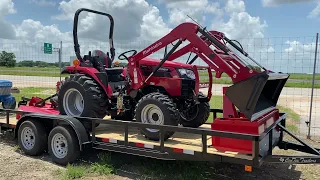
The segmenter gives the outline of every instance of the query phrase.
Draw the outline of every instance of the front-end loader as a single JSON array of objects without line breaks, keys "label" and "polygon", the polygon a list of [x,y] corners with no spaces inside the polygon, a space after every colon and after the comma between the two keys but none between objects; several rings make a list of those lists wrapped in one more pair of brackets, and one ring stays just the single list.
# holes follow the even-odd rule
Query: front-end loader
[{"label": "front-end loader", "polygon": [[[128,67],[113,67],[112,64],[115,57],[115,50],[113,44],[114,21],[111,15],[101,12],[82,8],[75,13],[73,34],[76,58],[73,66],[68,66],[63,69],[62,73],[67,73],[71,75],[58,84],[57,92],[57,96],[54,98],[58,109],[62,115],[102,118],[109,114],[113,119],[133,121],[134,120],[145,123],[149,123],[163,125],[172,125],[176,126],[180,124],[186,127],[191,127],[195,128],[200,126],[207,121],[210,111],[209,98],[198,92],[196,85],[197,84],[195,67],[189,64],[153,59],[146,56],[163,44],[159,43],[149,47],[139,53],[135,50],[130,50],[120,54],[117,59],[128,61]],[[77,34],[79,14],[84,11],[94,13],[108,17],[110,21],[109,44],[110,42],[110,54],[99,50],[94,50],[87,55],[81,56]],[[158,131],[151,129],[140,129],[149,139],[159,139]],[[144,57],[136,59],[133,64],[130,60],[130,58],[140,54],[146,55]],[[169,138],[174,132],[169,132],[165,135],[165,139]],[[85,124],[89,129],[92,124]],[[131,54],[128,58],[126,54]],[[137,82],[141,85],[137,87]]]},{"label": "front-end loader", "polygon": [[[220,122],[233,130],[246,131],[246,126],[240,126],[249,123],[254,130],[259,130],[266,122],[270,123],[270,119],[279,117],[279,111],[276,107],[277,101],[283,87],[289,76],[288,74],[275,73],[264,68],[262,72],[253,69],[221,41],[225,40],[243,54],[255,62],[248,54],[221,33],[213,31],[208,31],[196,24],[188,22],[180,24],[169,33],[141,51],[131,50],[120,54],[119,59],[128,61],[127,67],[111,67],[115,56],[115,50],[113,44],[113,30],[114,22],[112,16],[108,14],[88,9],[79,9],[75,15],[73,36],[74,34],[75,53],[77,57],[73,66],[65,67],[62,73],[69,73],[70,77],[61,83],[58,89],[57,105],[61,114],[73,116],[92,117],[102,118],[108,114],[116,119],[129,120],[134,120],[138,122],[162,125],[171,125],[176,126],[180,124],[189,127],[199,127],[207,121],[210,111],[209,102],[211,98],[212,80],[211,69],[215,69],[217,79],[224,73],[231,77],[233,85],[224,88],[223,118],[216,118],[211,129],[226,128],[222,125],[216,125]],[[109,38],[110,46],[110,55],[98,49],[82,57],[80,51],[77,34],[78,17],[81,11],[86,11],[107,16],[111,22]],[[191,63],[181,63],[171,61],[187,52],[193,52],[206,63],[209,74],[209,81],[208,95],[206,96],[199,91],[200,86],[198,70],[201,66],[196,66]],[[160,60],[147,58],[153,53],[165,48],[176,41],[171,50]],[[160,136],[159,131],[155,129],[141,128],[141,132],[149,139],[159,140]],[[170,131],[165,133],[164,139],[170,138],[174,132]],[[178,50],[177,49],[184,42],[190,43]]]}]

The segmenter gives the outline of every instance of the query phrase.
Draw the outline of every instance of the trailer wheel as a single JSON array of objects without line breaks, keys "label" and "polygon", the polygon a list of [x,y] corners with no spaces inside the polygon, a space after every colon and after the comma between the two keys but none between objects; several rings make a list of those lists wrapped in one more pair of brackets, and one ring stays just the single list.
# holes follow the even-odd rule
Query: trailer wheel
[{"label": "trailer wheel", "polygon": [[[103,118],[107,115],[107,96],[98,84],[90,77],[83,75],[78,75],[76,76],[71,76],[61,85],[58,96],[58,104],[59,110],[62,115],[66,115],[78,117],[84,117]],[[84,125],[87,129],[91,129],[91,123],[84,123]]]},{"label": "trailer wheel", "polygon": [[[172,100],[167,96],[161,93],[155,92],[156,93],[151,93],[144,96],[140,99],[136,106],[135,112],[136,120],[143,123],[161,125],[169,125],[178,126],[178,116],[179,118],[178,112],[176,106]],[[160,134],[158,129],[140,128],[141,133],[147,138],[149,139],[158,141],[160,138]],[[172,131],[166,131],[164,135],[165,140],[171,137],[175,133]]]},{"label": "trailer wheel", "polygon": [[39,155],[39,154],[43,153],[46,148],[47,144],[47,133],[44,126],[39,122],[35,120],[27,120],[22,123],[18,129],[18,144],[25,154],[33,156]]},{"label": "trailer wheel", "polygon": [[[202,125],[206,122],[210,115],[210,106],[208,102],[202,102],[199,104],[192,107],[194,108],[189,109],[182,113],[180,113],[180,122],[184,127],[188,127],[197,128]],[[199,92],[199,95],[197,96],[202,96],[204,97],[203,93]]]},{"label": "trailer wheel", "polygon": [[76,135],[74,131],[71,127],[67,126],[56,126],[56,127],[52,129],[49,135],[48,140],[48,151],[52,159],[52,161],[58,164],[62,165],[66,165],[73,162],[79,157],[80,153],[79,141],[78,140]]}]

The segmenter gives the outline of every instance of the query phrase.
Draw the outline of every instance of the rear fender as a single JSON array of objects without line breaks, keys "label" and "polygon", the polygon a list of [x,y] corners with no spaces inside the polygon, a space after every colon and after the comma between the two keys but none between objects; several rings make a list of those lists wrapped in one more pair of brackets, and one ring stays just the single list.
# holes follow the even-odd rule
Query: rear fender
[{"label": "rear fender", "polygon": [[98,74],[102,74],[99,71],[94,68],[90,67],[83,67],[67,66],[61,72],[61,74],[74,74],[76,73],[83,74],[87,75],[91,77],[102,87],[106,94],[107,94],[108,98],[111,98],[112,94],[112,89],[110,85],[108,83],[107,87],[100,79],[97,75]]},{"label": "rear fender", "polygon": [[60,124],[58,125],[66,124],[71,126],[75,132],[79,142],[81,152],[83,148],[82,145],[90,143],[87,131],[86,130],[82,123],[77,119],[72,117],[60,115],[41,114],[33,113],[29,113],[24,115],[18,120],[15,130],[15,136],[16,138],[18,134],[18,130],[21,124],[25,121],[29,119],[36,119],[42,123],[46,125],[46,126],[50,131],[54,126],[56,124]]}]

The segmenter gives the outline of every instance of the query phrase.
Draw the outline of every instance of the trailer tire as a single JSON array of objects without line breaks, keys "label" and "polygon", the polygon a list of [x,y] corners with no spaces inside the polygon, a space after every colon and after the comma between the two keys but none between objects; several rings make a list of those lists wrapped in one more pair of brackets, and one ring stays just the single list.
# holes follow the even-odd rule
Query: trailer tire
[{"label": "trailer tire", "polygon": [[48,137],[48,151],[52,159],[52,161],[58,164],[63,165],[67,165],[68,163],[72,163],[78,158],[80,154],[80,150],[79,143],[77,136],[74,131],[70,126],[66,125],[67,126],[57,126],[51,130],[51,131]]},{"label": "trailer tire", "polygon": [[[85,75],[72,75],[64,81],[61,85],[58,96],[58,106],[60,114],[64,115],[85,117],[100,118],[104,118],[107,114],[107,97],[103,89],[96,83],[94,79]],[[76,113],[77,109],[74,109],[75,113],[72,113],[72,106],[75,106],[75,104],[70,104],[70,109],[68,104],[77,101],[68,100],[68,96],[72,96],[72,93],[75,93],[75,97],[79,97],[83,101],[79,100],[84,104],[77,105],[83,110]],[[92,128],[91,123],[83,123],[87,130]],[[98,126],[99,124],[95,125]]]},{"label": "trailer tire", "polygon": [[[137,122],[148,123],[152,120],[151,124],[155,124],[162,125],[167,125],[178,126],[178,120],[179,116],[178,111],[174,102],[167,96],[161,93],[155,92],[156,93],[151,93],[144,96],[140,99],[136,106],[135,113],[135,117]],[[160,138],[160,134],[158,129],[139,128],[141,133],[148,139],[158,141]],[[176,132],[172,131],[166,131],[164,135],[164,140],[169,138]],[[152,114],[147,114],[150,110]],[[148,116],[149,118],[145,117]]]},{"label": "trailer tire", "polygon": [[[196,116],[190,120],[186,120],[186,118],[182,115],[184,114],[180,114],[180,122],[184,127],[188,127],[197,128],[204,124],[208,119],[210,115],[210,104],[207,102],[200,102],[200,104],[196,105],[197,107]],[[199,96],[206,97],[202,94],[204,93],[199,92],[199,95],[197,96],[201,97]]]},{"label": "trailer tire", "polygon": [[47,146],[47,133],[45,128],[40,122],[30,119],[32,120],[27,120],[23,122],[22,123],[19,127],[18,130],[18,144],[25,154],[28,155],[34,156],[39,155],[44,152]]}]

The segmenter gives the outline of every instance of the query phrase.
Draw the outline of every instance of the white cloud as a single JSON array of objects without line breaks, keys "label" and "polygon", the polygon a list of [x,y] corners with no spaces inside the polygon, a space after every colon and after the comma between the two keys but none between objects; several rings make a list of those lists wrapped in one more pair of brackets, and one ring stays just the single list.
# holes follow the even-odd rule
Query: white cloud
[{"label": "white cloud", "polygon": [[272,7],[281,5],[286,4],[302,3],[314,1],[315,0],[262,0],[262,3],[264,7]]},{"label": "white cloud", "polygon": [[41,42],[46,41],[44,40],[50,41],[65,40],[70,41],[71,39],[71,33],[69,32],[64,33],[60,31],[56,25],[54,25],[46,26],[42,25],[40,21],[35,21],[31,19],[26,19],[19,25],[15,27],[16,31],[16,35],[18,39],[23,40],[28,40],[32,41]]},{"label": "white cloud", "polygon": [[[0,33],[0,38],[10,38],[10,33],[12,38],[17,37],[16,41],[8,40],[0,40],[0,49],[6,49],[16,53],[18,60],[25,60],[29,59],[56,62],[58,57],[57,54],[50,55],[46,55],[40,50],[44,42],[52,42],[54,47],[59,47],[59,41],[63,40],[63,61],[69,61],[70,56],[74,55],[72,36],[72,24],[75,11],[80,8],[83,7],[109,13],[114,17],[115,21],[114,41],[116,50],[116,57],[120,53],[127,50],[134,49],[139,51],[145,48],[166,34],[180,23],[187,21],[192,21],[186,16],[189,15],[198,21],[209,30],[217,30],[223,32],[232,39],[236,39],[240,41],[246,51],[259,62],[268,68],[276,71],[283,68],[292,67],[301,62],[296,58],[302,50],[306,53],[308,47],[313,48],[313,45],[305,46],[309,43],[301,43],[295,46],[292,41],[288,42],[286,50],[280,49],[277,44],[265,38],[264,31],[268,27],[267,23],[257,16],[252,16],[246,10],[245,2],[241,0],[227,0],[222,3],[205,0],[159,0],[160,3],[165,3],[168,13],[168,19],[164,19],[160,14],[159,9],[154,5],[149,4],[146,0],[120,0],[116,1],[110,0],[77,0],[63,1],[59,3],[59,9],[61,13],[53,17],[54,19],[63,20],[70,22],[70,31],[66,32],[62,32],[57,25],[44,25],[39,21],[29,19],[23,20],[19,25],[13,25],[3,20],[5,16],[11,13],[15,13],[14,5],[11,0],[4,0],[0,2],[0,26],[4,27]],[[109,51],[108,39],[109,25],[107,18],[85,13],[80,16],[79,32],[81,55],[88,53],[89,50],[100,49],[104,51]],[[152,55],[158,58],[163,58],[162,51]],[[290,59],[296,59],[295,64],[290,64]],[[286,52],[286,58],[282,53]],[[303,57],[308,60],[309,57]],[[173,46],[169,45],[169,49]]]},{"label": "white cloud", "polygon": [[1,0],[0,3],[0,18],[2,18],[7,15],[10,14],[16,13],[16,9],[14,7],[14,2],[13,4],[12,0]]},{"label": "white cloud", "polygon": [[188,17],[188,15],[192,17],[193,19],[202,24],[206,19],[207,16],[214,15],[219,19],[222,15],[222,9],[220,9],[220,4],[217,2],[211,2],[207,0],[177,0],[173,1],[165,0],[161,0],[160,3],[165,3],[167,8],[168,8],[169,18],[169,23],[170,23],[175,26],[183,22],[189,22],[193,21]]},{"label": "white cloud", "polygon": [[[110,0],[94,0],[90,1],[82,0],[72,0],[68,2],[64,1],[60,3],[59,9],[63,12],[62,13],[54,17],[55,19],[72,21],[76,10],[81,7],[85,7],[110,14],[113,16],[115,23],[114,37],[116,41],[123,42],[123,43],[135,41],[141,37],[145,37],[142,33],[146,33],[146,37],[151,37],[158,38],[159,35],[164,35],[164,32],[168,32],[168,28],[159,15],[159,10],[144,0],[120,0],[116,1]],[[83,13],[80,17],[79,24],[79,36],[102,41],[108,41],[109,23],[107,18],[99,15]]]},{"label": "white cloud", "polygon": [[6,15],[11,14],[17,13],[14,7],[14,2],[13,4],[12,0],[1,0],[0,3],[0,25],[1,29],[0,34],[0,38],[14,39],[15,37],[15,31],[13,25],[8,22],[4,19]]},{"label": "white cloud", "polygon": [[320,15],[320,0],[317,4],[317,6],[309,13],[308,18],[314,18]]},{"label": "white cloud", "polygon": [[39,6],[55,6],[56,4],[57,3],[53,1],[43,0],[30,0],[30,2]]},{"label": "white cloud", "polygon": [[244,12],[245,10],[245,5],[243,1],[235,0],[228,0],[226,4],[225,9],[227,13],[232,13],[230,14]]}]

